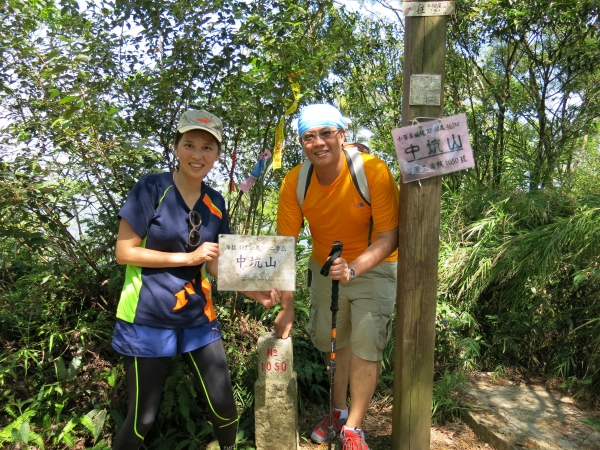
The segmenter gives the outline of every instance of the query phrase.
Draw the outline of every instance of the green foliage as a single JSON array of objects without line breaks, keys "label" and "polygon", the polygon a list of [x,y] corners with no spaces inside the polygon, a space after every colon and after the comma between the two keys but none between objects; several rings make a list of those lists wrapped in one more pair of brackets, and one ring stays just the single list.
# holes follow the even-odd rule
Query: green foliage
[{"label": "green foliage", "polygon": [[[400,115],[403,86],[403,25],[388,19],[375,20],[370,18],[357,24],[350,49],[345,53],[343,62],[333,68],[335,75],[341,79],[336,85],[340,108],[352,119],[346,139],[367,143],[374,153],[386,161],[394,173],[400,173],[393,142],[390,138],[390,130],[401,127]],[[364,130],[369,130],[372,134],[367,140]]]},{"label": "green foliage", "polygon": [[600,431],[600,421],[597,419],[591,418],[587,418],[582,421],[582,422],[586,423],[591,426],[597,431]]},{"label": "green foliage", "polygon": [[316,350],[307,335],[294,337],[294,367],[297,375],[299,391],[301,394],[299,398],[299,408],[302,409],[305,403],[327,404],[329,396],[329,376],[327,371],[322,353]]},{"label": "green foliage", "polygon": [[453,307],[449,304],[443,302],[438,304],[436,319],[436,363],[437,371],[446,370],[459,370],[466,372],[476,369],[478,360],[481,355],[481,342],[482,336],[478,333],[479,325],[473,316],[466,311]]},{"label": "green foliage", "polygon": [[528,191],[551,186],[567,177],[585,136],[594,132],[599,114],[598,104],[598,69],[594,62],[599,58],[598,4],[594,1],[579,2],[572,0],[557,3],[547,0],[536,3],[535,7],[524,1],[506,2],[494,0],[478,2],[466,1],[457,3],[458,13],[450,31],[451,50],[449,54],[448,91],[454,95],[447,105],[447,113],[466,112],[470,119],[469,125],[477,167],[469,176],[488,186],[519,185]]},{"label": "green foliage", "polygon": [[[249,2],[88,2],[36,0],[9,0],[0,7],[0,367],[0,444],[33,448],[109,448],[112,434],[122,425],[126,404],[122,366],[109,343],[123,276],[113,257],[118,211],[133,184],[145,173],[173,168],[172,140],[175,120],[186,107],[208,108],[225,120],[222,158],[208,180],[225,195],[234,233],[275,234],[278,193],[284,174],[303,159],[289,116],[286,120],[283,170],[267,170],[248,193],[229,192],[228,185],[242,182],[264,149],[273,149],[275,126],[293,98],[289,79],[301,84],[301,102],[334,101],[352,120],[349,137],[367,142],[398,173],[390,130],[399,126],[402,97],[402,23],[350,13],[332,1],[265,0]],[[457,396],[467,371],[480,368],[501,374],[513,366],[561,377],[564,387],[586,396],[597,395],[600,378],[599,340],[600,242],[598,62],[599,52],[598,5],[594,2],[470,2],[457,2],[459,14],[452,21],[447,59],[445,115],[467,112],[477,167],[444,177],[433,414],[435,422],[456,416],[462,406]],[[230,292],[215,292],[216,309],[222,325],[240,417],[239,446],[253,445],[253,384],[256,377],[255,338],[271,327],[278,309],[267,310]],[[169,368],[161,410],[148,444],[153,448],[201,448],[210,438],[210,426],[195,383],[181,360],[175,358]],[[305,333],[310,311],[306,272],[312,238],[302,234],[297,250],[296,321],[293,332],[301,405],[326,402],[328,388],[325,366]],[[393,382],[394,336],[385,351],[379,391],[388,392]]]},{"label": "green foliage", "polygon": [[432,422],[436,424],[440,424],[454,419],[458,419],[463,410],[469,407],[461,401],[460,398],[467,380],[466,373],[462,371],[451,372],[445,371],[439,379],[434,384],[433,391]]},{"label": "green foliage", "polygon": [[599,358],[597,333],[598,301],[598,281],[596,274],[600,244],[600,202],[587,192],[585,204],[564,190],[545,190],[535,192],[504,195],[498,192],[478,193],[469,204],[460,205],[467,217],[483,217],[464,226],[460,239],[454,239],[454,246],[445,256],[450,263],[443,267],[441,287],[449,301],[476,318],[482,338],[482,365],[490,370],[500,364],[554,373],[566,381],[570,377],[587,382],[578,384],[593,389],[597,382]]},{"label": "green foliage", "polygon": [[[266,148],[272,148],[274,128],[292,96],[288,75],[300,83],[302,92],[328,91],[328,71],[350,42],[353,17],[329,2],[216,2],[205,8],[195,2],[131,3],[11,0],[0,9],[0,121],[0,293],[0,382],[3,388],[0,424],[10,442],[43,442],[47,446],[102,446],[123,420],[125,403],[121,368],[108,343],[124,272],[115,263],[113,255],[118,211],[133,183],[148,171],[161,171],[173,166],[172,142],[175,119],[187,107],[207,108],[223,118],[226,125],[222,161],[210,178],[219,190],[229,179],[234,185],[245,179],[259,154]],[[277,314],[223,293],[217,308],[223,324],[237,400],[242,414],[241,441],[252,436],[254,341]],[[157,446],[200,447],[207,438],[208,425],[195,401],[195,385],[176,362],[165,386],[165,399],[157,424]],[[282,171],[267,171],[249,193],[226,193],[233,230],[240,233],[275,234],[274,219]],[[300,151],[289,148],[284,159],[286,170],[301,160]],[[303,373],[302,381],[312,386],[316,371]],[[300,318],[307,317],[307,306],[298,310]],[[233,150],[237,150],[237,165],[232,167]]]},{"label": "green foliage", "polygon": [[[91,447],[98,449],[109,448],[101,438],[107,416],[107,410],[95,408],[86,413],[64,414],[64,408],[66,403],[74,402],[80,404],[80,408],[85,408],[85,403],[80,403],[83,399],[81,390],[73,388],[77,383],[77,363],[70,365],[68,370],[63,364],[61,373],[62,381],[43,385],[39,393],[33,397],[23,401],[18,397],[18,389],[6,389],[3,395],[4,409],[11,418],[0,434],[0,443],[34,443],[43,449],[46,444],[54,448],[60,445],[74,446],[76,441],[88,442]],[[96,383],[103,379],[101,375],[95,379]],[[89,441],[84,440],[89,432]]]}]

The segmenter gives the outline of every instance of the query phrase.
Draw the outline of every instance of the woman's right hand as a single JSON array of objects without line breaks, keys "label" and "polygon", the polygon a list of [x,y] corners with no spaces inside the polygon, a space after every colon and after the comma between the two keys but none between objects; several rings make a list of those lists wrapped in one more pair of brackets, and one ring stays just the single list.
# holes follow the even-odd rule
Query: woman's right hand
[{"label": "woman's right hand", "polygon": [[217,243],[209,242],[205,242],[191,253],[188,253],[189,257],[189,264],[187,265],[193,266],[200,265],[201,263],[213,261],[215,259],[220,255],[219,249],[219,245]]}]

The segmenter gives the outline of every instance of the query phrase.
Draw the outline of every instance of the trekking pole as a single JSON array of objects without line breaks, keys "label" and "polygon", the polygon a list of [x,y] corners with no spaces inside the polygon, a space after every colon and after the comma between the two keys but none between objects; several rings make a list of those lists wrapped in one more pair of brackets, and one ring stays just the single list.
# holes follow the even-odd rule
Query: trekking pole
[{"label": "trekking pole", "polygon": [[[333,403],[334,377],[336,369],[335,353],[336,349],[336,314],[339,309],[338,302],[338,296],[339,280],[332,280],[332,286],[331,305],[330,309],[332,312],[331,347],[329,370],[329,382],[330,386],[329,399],[329,423],[327,435],[328,441],[328,450],[331,450],[332,443],[335,437],[335,433],[333,429],[333,411],[334,407]],[[335,259],[341,256],[343,245],[340,241],[335,241],[332,246],[332,249],[326,262],[320,270],[320,274],[328,277],[330,268]]]}]

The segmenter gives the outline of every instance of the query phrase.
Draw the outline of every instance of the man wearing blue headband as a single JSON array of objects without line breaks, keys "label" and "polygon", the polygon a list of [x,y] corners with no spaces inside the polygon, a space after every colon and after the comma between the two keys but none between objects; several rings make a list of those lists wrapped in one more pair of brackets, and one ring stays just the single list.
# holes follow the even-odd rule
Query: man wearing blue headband
[{"label": "man wearing blue headband", "polygon": [[[382,352],[390,337],[396,290],[399,191],[397,185],[386,164],[375,156],[365,153],[359,153],[368,183],[368,201],[356,187],[348,161],[350,157],[344,148],[346,121],[338,109],[328,104],[312,104],[302,109],[298,122],[299,139],[304,152],[314,169],[307,184],[308,188],[302,201],[297,192],[302,164],[292,169],[285,177],[280,192],[277,229],[279,234],[298,238],[305,217],[309,225],[313,243],[311,258],[309,262],[309,282],[311,286],[311,304],[309,331],[314,345],[323,353],[331,352],[331,302],[332,280],[339,280],[339,310],[337,314],[336,363],[337,368],[333,385],[333,430],[340,433],[344,450],[356,449],[368,450],[362,430],[362,423],[375,390],[381,367]],[[288,338],[294,317],[293,292],[282,292],[282,308],[275,322],[275,329],[279,338]],[[343,242],[343,253],[331,265],[328,276],[320,275],[320,269],[326,261],[334,241]],[[315,426],[311,438],[318,443],[327,441],[328,415]],[[348,385],[350,389],[351,409],[347,408]]]}]

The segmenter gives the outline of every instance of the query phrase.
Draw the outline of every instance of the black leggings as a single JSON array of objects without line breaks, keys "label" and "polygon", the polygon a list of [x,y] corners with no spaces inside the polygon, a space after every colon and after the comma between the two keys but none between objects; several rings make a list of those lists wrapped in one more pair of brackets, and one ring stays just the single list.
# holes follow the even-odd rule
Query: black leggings
[{"label": "black leggings", "polygon": [[[125,356],[125,363],[128,397],[128,409],[127,416],[122,427],[114,440],[113,450],[133,450],[139,448],[146,434],[154,422],[159,406],[168,364],[170,358],[146,358]],[[203,347],[183,355],[185,360],[199,382],[204,396],[212,414],[214,430],[222,450],[234,450],[238,419],[229,372],[222,340],[220,339]]]}]

